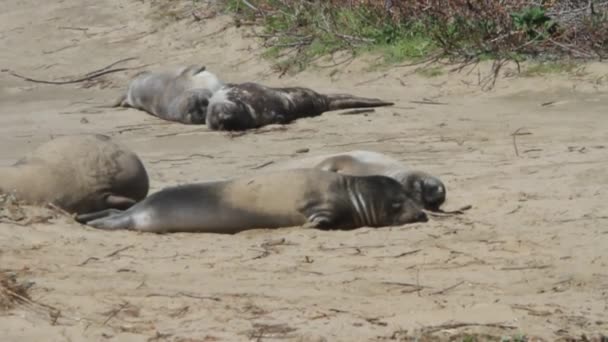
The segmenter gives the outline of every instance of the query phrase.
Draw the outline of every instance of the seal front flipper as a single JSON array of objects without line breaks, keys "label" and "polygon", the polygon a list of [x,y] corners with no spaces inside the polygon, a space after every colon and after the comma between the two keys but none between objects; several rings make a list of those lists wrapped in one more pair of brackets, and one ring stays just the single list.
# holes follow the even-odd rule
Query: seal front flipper
[{"label": "seal front flipper", "polygon": [[313,214],[311,217],[307,218],[308,220],[306,223],[302,225],[302,228],[323,229],[330,229],[331,225],[331,219],[328,217],[321,214],[315,215]]},{"label": "seal front flipper", "polygon": [[320,203],[320,201],[306,201],[298,210],[301,214],[305,216],[307,221],[306,223],[301,226],[304,228],[327,229],[333,228],[335,219],[333,211],[329,208],[327,204]]}]

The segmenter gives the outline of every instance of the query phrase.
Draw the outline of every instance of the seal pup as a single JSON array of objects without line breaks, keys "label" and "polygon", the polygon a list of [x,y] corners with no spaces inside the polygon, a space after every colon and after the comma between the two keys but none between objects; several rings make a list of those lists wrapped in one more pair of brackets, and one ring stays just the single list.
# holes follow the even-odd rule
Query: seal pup
[{"label": "seal pup", "polygon": [[438,178],[422,171],[409,169],[399,161],[379,152],[360,150],[351,151],[307,157],[277,164],[266,170],[284,170],[304,168],[315,168],[328,171],[357,176],[380,175],[390,177],[401,183],[416,202],[428,210],[438,211],[440,206],[445,202],[447,190],[445,184]]},{"label": "seal pup", "polygon": [[414,201],[410,199],[401,184],[391,178],[382,176],[355,177],[316,169],[280,171],[223,180],[169,187],[150,195],[146,199],[125,211],[111,209],[77,216],[77,221],[99,229],[110,230],[123,229],[158,233],[181,232],[233,233],[251,229],[300,226],[323,229],[353,229],[365,226],[379,227],[427,221],[428,217]]},{"label": "seal pup", "polygon": [[70,213],[87,213],[111,208],[126,209],[146,197],[149,189],[148,175],[141,161],[136,154],[125,147],[113,141],[107,136],[99,134],[91,135],[80,135],[59,137],[42,144],[12,165],[0,168],[0,193],[13,194],[16,199],[32,205],[45,205],[51,203]]},{"label": "seal pup", "polygon": [[249,82],[237,84],[231,83],[224,86],[213,94],[209,101],[209,105],[207,109],[207,126],[213,130],[226,130],[231,131],[252,129],[271,124],[287,124],[300,118],[318,116],[327,111],[352,108],[362,108],[390,106],[395,103],[383,101],[379,99],[358,97],[347,94],[320,94],[308,88],[298,87],[272,88],[256,83]]},{"label": "seal pup", "polygon": [[111,107],[130,107],[144,111],[161,119],[188,124],[205,124],[206,111],[209,99],[215,91],[221,88],[223,84],[216,75],[206,70],[206,66],[196,65],[188,65],[156,72],[145,71],[135,76],[131,81],[126,92],[113,103]]}]

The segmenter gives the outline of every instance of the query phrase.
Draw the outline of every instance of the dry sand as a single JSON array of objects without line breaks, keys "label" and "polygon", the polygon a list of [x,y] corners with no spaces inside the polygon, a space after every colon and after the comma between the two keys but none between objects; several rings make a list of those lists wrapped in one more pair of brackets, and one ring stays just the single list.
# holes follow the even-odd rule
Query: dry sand
[{"label": "dry sand", "polygon": [[[105,133],[127,144],[141,156],[150,172],[153,192],[164,186],[256,172],[256,166],[303,156],[295,151],[309,148],[308,155],[364,148],[383,152],[442,177],[448,185],[448,210],[471,204],[465,215],[433,219],[427,223],[380,229],[327,232],[294,228],[250,231],[232,236],[204,234],[151,235],[128,232],[105,232],[83,227],[61,216],[13,225],[5,207],[0,228],[0,268],[16,271],[21,280],[34,282],[29,293],[34,301],[57,309],[25,304],[0,313],[2,341],[397,341],[422,333],[445,338],[473,332],[495,337],[524,334],[549,340],[608,331],[608,206],[608,166],[607,66],[595,63],[570,74],[530,77],[512,76],[513,64],[505,67],[494,89],[484,93],[477,84],[489,69],[485,65],[431,78],[421,77],[410,67],[368,71],[363,60],[280,78],[262,58],[258,43],[248,36],[250,27],[236,29],[225,16],[194,21],[187,10],[171,12],[186,19],[177,21],[170,15],[159,15],[158,4],[140,1],[102,0],[7,0],[0,3],[0,66],[35,78],[52,79],[82,75],[126,57],[139,58],[121,65],[155,67],[200,62],[227,81],[259,81],[272,85],[304,85],[320,91],[341,91],[393,100],[398,104],[366,115],[342,115],[338,112],[238,136],[209,131],[204,127],[166,123],[139,111],[96,108],[113,100],[136,70],[111,74],[95,81],[68,85],[36,84],[0,72],[0,164],[7,165],[52,136],[89,132]],[[426,98],[441,104],[417,103]]]}]

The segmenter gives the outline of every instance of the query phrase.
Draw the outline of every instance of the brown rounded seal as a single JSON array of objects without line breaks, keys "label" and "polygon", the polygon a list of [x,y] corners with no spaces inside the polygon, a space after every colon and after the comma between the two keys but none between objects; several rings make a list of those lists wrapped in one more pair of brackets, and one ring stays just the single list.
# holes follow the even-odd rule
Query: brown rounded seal
[{"label": "brown rounded seal", "polygon": [[313,156],[294,160],[269,167],[267,170],[284,170],[306,168],[313,168],[345,174],[358,176],[383,175],[399,181],[418,204],[429,210],[437,210],[446,201],[446,185],[438,178],[422,171],[409,169],[397,160],[379,152],[360,150],[353,150],[345,152]]},{"label": "brown rounded seal", "polygon": [[400,183],[388,177],[380,176],[356,177],[314,169],[271,172],[247,177],[169,187],[151,195],[126,211],[108,210],[77,216],[78,221],[99,229],[112,230],[125,229],[157,233],[176,232],[194,232],[235,233],[250,229],[301,226],[324,229],[352,229],[365,226],[379,227],[426,221],[427,216],[407,195]]},{"label": "brown rounded seal", "polygon": [[18,199],[32,205],[43,205],[51,203],[71,213],[83,213],[97,211],[109,208],[126,209],[146,197],[149,189],[149,181],[147,173],[140,159],[127,148],[112,141],[108,136],[98,134],[94,135],[85,135],[67,136],[56,138],[41,145],[11,166],[0,168],[0,193],[12,193]]},{"label": "brown rounded seal", "polygon": [[206,70],[206,66],[196,65],[185,66],[156,72],[144,71],[133,78],[130,83],[127,92],[119,97],[112,106],[117,107],[130,107],[145,111],[150,114],[165,120],[187,124],[204,124],[208,102],[213,93],[220,88],[223,84],[214,74]]},{"label": "brown rounded seal", "polygon": [[379,99],[358,97],[347,94],[319,94],[311,89],[300,87],[273,88],[256,83],[249,82],[238,84],[228,84],[216,91],[209,100],[209,105],[207,109],[207,126],[213,130],[243,130],[262,127],[271,124],[287,124],[300,118],[318,116],[327,111],[352,108],[364,108],[386,106],[392,106],[393,102],[386,102]]}]

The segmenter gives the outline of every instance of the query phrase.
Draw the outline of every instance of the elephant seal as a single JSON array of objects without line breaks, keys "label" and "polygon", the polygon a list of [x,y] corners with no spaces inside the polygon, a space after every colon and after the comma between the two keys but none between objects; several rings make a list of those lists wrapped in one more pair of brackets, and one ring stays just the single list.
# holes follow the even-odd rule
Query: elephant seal
[{"label": "elephant seal", "polygon": [[13,194],[16,199],[31,205],[45,205],[51,203],[69,212],[78,214],[97,211],[111,208],[126,209],[146,197],[149,189],[148,175],[140,159],[133,152],[113,141],[107,136],[99,134],[93,135],[80,135],[59,137],[42,144],[12,165],[0,168],[0,193]]},{"label": "elephant seal", "polygon": [[188,124],[205,124],[206,111],[209,99],[215,91],[221,88],[223,84],[216,75],[206,70],[206,66],[196,65],[189,65],[156,72],[145,71],[132,78],[127,91],[123,94],[113,103],[111,107],[130,107],[144,111],[161,119]]},{"label": "elephant seal", "polygon": [[150,195],[146,199],[125,211],[111,209],[77,216],[77,221],[99,229],[110,230],[122,229],[158,233],[181,232],[234,233],[251,229],[302,226],[321,229],[353,229],[364,226],[377,227],[427,221],[428,217],[408,195],[400,183],[388,177],[380,176],[356,177],[314,169],[280,171],[223,180],[169,187]]},{"label": "elephant seal", "polygon": [[428,210],[438,211],[440,206],[446,201],[446,187],[440,179],[422,171],[409,169],[397,160],[379,152],[360,150],[350,151],[332,154],[320,155],[298,159],[275,165],[266,170],[284,170],[306,168],[315,168],[328,171],[357,176],[380,175],[390,177],[401,183],[416,202]]},{"label": "elephant seal", "polygon": [[379,99],[358,97],[347,94],[320,94],[308,88],[298,87],[274,88],[255,83],[249,82],[237,84],[227,84],[213,94],[209,101],[207,109],[207,127],[213,130],[237,131],[257,128],[271,124],[287,124],[300,118],[318,116],[327,111],[352,108],[364,108],[386,106],[390,106],[395,103],[383,101]]}]

